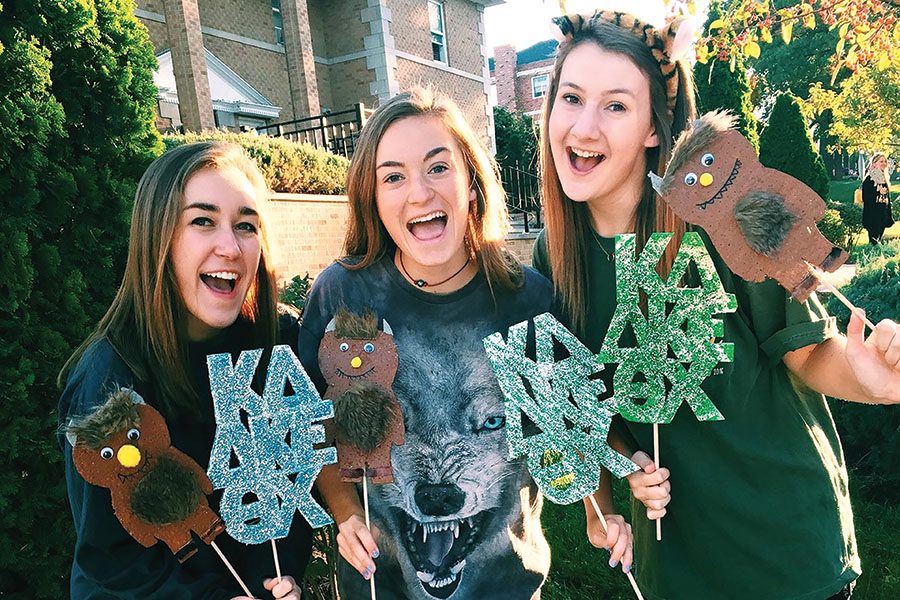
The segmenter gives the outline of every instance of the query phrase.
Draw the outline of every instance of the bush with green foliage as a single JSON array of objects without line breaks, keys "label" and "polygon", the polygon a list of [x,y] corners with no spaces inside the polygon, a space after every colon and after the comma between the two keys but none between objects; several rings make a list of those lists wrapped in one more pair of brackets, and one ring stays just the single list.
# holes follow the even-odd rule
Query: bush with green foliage
[{"label": "bush with green foliage", "polygon": [[843,247],[847,247],[848,237],[848,229],[843,220],[840,214],[837,210],[828,208],[821,220],[817,224],[820,231],[834,246]]},{"label": "bush with green foliage", "polygon": [[828,196],[829,181],[823,161],[815,148],[797,98],[789,94],[780,94],[777,99],[770,113],[768,122],[760,137],[759,153],[762,164],[788,174],[803,182],[823,198]]},{"label": "bush with green foliage", "polygon": [[349,162],[346,158],[332,154],[307,144],[299,144],[286,139],[238,133],[222,132],[204,132],[199,134],[194,133],[166,136],[164,139],[167,149],[186,143],[209,140],[217,140],[235,143],[243,146],[257,162],[271,190],[276,192],[318,194],[343,194],[345,187],[345,183]]},{"label": "bush with green foliage", "polygon": [[130,208],[138,178],[163,147],[153,125],[157,91],[152,78],[157,63],[146,29],[133,17],[133,5],[117,0],[25,0],[0,4],[0,170],[8,175],[0,178],[0,234],[6,242],[0,257],[0,403],[4,410],[0,449],[0,587],[9,597],[66,598],[73,542],[70,511],[67,505],[61,453],[54,435],[59,392],[54,381],[62,364],[93,327],[114,297],[124,265]]},{"label": "bush with green foliage", "polygon": [[281,291],[279,295],[279,301],[294,307],[302,313],[305,306],[306,299],[312,282],[310,275],[307,272],[304,276],[296,275],[292,279]]},{"label": "bush with green foliage", "polygon": [[[852,200],[848,201],[841,201],[830,199],[826,201],[826,205],[829,209],[837,212],[845,231],[845,245],[840,246],[846,248],[853,248],[863,230],[862,219],[862,207],[856,205]],[[820,230],[823,224],[820,221]]]},{"label": "bush with green foliage", "polygon": [[900,256],[900,239],[892,239],[884,241],[880,244],[876,245],[867,244],[854,247],[850,253],[850,261],[854,263],[860,268],[878,259],[888,259]]},{"label": "bush with green foliage", "polygon": [[537,168],[537,136],[533,120],[529,116],[510,111],[500,106],[494,108],[494,121],[497,150],[495,157],[498,164],[502,166],[517,166],[524,170],[532,170]]},{"label": "bush with green foliage", "polygon": [[[733,70],[726,64],[716,60],[712,60],[705,64],[697,62],[694,68],[694,79],[697,92],[697,109],[700,114],[719,109],[727,109],[737,117],[737,128],[746,137],[758,152],[759,146],[758,121],[753,112],[753,104],[751,98],[751,91],[745,67],[742,60],[736,60]],[[719,2],[712,2],[705,29],[722,14]]]},{"label": "bush with green foliage", "polygon": [[[888,494],[896,504],[900,499],[900,412],[893,407],[859,405],[834,400],[833,405],[835,419],[841,433],[848,464],[866,478],[867,486],[880,495]],[[884,319],[900,320],[900,256],[895,255],[889,258],[879,257],[862,266],[855,277],[841,290],[854,305],[864,309],[869,320],[876,323]],[[845,331],[851,312],[836,298],[832,296],[827,301],[828,311],[838,319],[840,330]],[[886,254],[900,251],[900,242],[895,245],[884,245],[883,249]]]}]

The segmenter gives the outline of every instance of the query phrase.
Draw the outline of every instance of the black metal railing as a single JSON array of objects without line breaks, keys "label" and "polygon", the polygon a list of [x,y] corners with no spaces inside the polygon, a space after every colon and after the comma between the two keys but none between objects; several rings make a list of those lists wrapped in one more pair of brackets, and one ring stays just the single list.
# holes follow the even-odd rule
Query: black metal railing
[{"label": "black metal railing", "polygon": [[282,137],[300,143],[308,143],[317,148],[322,148],[332,153],[344,156],[348,159],[352,156],[359,133],[368,117],[373,113],[372,109],[368,109],[361,103],[357,103],[352,109],[307,117],[300,119],[258,127],[256,129],[259,134],[274,137]]},{"label": "black metal railing", "polygon": [[528,233],[531,227],[541,228],[540,183],[538,175],[524,168],[517,162],[512,165],[500,165],[501,180],[507,196],[507,204],[510,215],[514,221],[518,215],[522,217],[524,232]]}]

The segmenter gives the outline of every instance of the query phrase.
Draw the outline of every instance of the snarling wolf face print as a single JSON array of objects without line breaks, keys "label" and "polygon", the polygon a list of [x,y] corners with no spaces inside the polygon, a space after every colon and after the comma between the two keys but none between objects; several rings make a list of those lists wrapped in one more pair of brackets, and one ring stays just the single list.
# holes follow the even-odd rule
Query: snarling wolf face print
[{"label": "snarling wolf face print", "polygon": [[[401,597],[423,599],[530,598],[547,572],[549,552],[539,528],[539,496],[521,460],[508,461],[503,398],[477,334],[461,329],[457,332],[442,331],[440,340],[405,330],[397,336],[401,364],[394,385],[406,421],[406,443],[392,449],[394,483],[369,488],[374,521],[383,534],[379,543],[384,555],[378,562],[379,589],[390,587]],[[523,568],[523,559],[531,570]]]}]

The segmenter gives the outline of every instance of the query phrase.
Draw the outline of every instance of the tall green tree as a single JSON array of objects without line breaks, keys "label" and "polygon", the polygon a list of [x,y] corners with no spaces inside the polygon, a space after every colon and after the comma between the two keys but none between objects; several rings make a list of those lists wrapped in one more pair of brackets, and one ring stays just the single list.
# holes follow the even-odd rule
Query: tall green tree
[{"label": "tall green tree", "polygon": [[0,169],[0,234],[7,243],[0,260],[0,402],[5,409],[0,442],[0,568],[0,590],[30,598],[65,598],[72,544],[60,451],[55,440],[57,399],[56,373],[77,344],[84,338],[113,298],[124,267],[128,215],[138,177],[162,147],[153,125],[156,89],[151,78],[157,63],[146,31],[133,15],[133,4],[124,0],[21,0],[0,5]]},{"label": "tall green tree", "polygon": [[768,122],[760,137],[760,160],[765,166],[779,170],[788,174],[803,182],[825,199],[828,192],[828,177],[821,157],[815,148],[797,98],[788,93],[778,96],[769,117]]},{"label": "tall green tree", "polygon": [[[698,111],[702,113],[719,109],[727,109],[737,117],[737,129],[748,139],[755,149],[759,148],[758,122],[753,112],[753,104],[751,98],[751,90],[743,59],[736,56],[733,70],[727,64],[716,61],[710,61],[706,64],[697,62],[694,69],[694,75],[698,100]],[[706,26],[708,31],[709,24],[721,17],[721,2],[713,2],[710,7],[710,12]]]},{"label": "tall green tree", "polygon": [[533,121],[529,116],[517,113],[498,106],[494,108],[494,120],[497,149],[495,158],[500,166],[513,166],[517,164],[524,170],[536,169],[537,161],[537,138]]}]

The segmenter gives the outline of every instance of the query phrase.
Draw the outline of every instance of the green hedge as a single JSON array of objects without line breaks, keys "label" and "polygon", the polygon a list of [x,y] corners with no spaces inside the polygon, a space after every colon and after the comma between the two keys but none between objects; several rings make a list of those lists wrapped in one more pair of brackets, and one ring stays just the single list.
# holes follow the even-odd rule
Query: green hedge
[{"label": "green hedge", "polygon": [[805,183],[823,198],[828,196],[829,181],[823,161],[815,147],[809,132],[806,120],[802,113],[798,99],[790,94],[780,94],[777,99],[769,115],[768,123],[760,136],[759,157],[763,165],[784,172]]},{"label": "green hedge", "polygon": [[[900,412],[897,407],[861,405],[834,400],[832,404],[834,416],[840,432],[848,464],[863,478],[873,497],[880,497],[885,500],[900,501]],[[865,309],[868,319],[874,323],[886,318],[900,322],[900,256],[873,258],[867,254],[857,254],[870,262],[861,267],[855,278],[841,290],[854,305]],[[826,301],[829,312],[837,317],[841,330],[845,332],[849,317],[849,310],[833,296]],[[881,249],[886,255],[900,250],[900,243],[885,246]]]},{"label": "green hedge", "polygon": [[349,162],[344,158],[306,144],[300,144],[283,139],[248,134],[221,132],[205,132],[201,134],[187,133],[189,134],[165,136],[164,140],[167,150],[185,143],[209,140],[218,140],[241,144],[257,162],[266,179],[269,186],[274,192],[321,194],[343,194]]},{"label": "green hedge", "polygon": [[67,598],[73,546],[72,520],[67,502],[61,452],[55,437],[59,391],[54,381],[61,366],[106,310],[114,296],[124,269],[130,208],[138,177],[163,147],[153,124],[157,92],[152,76],[157,64],[147,31],[133,16],[133,4],[119,0],[25,0],[0,3],[0,173],[0,235],[6,242],[0,257],[0,402],[4,415],[0,434],[0,598]]}]

